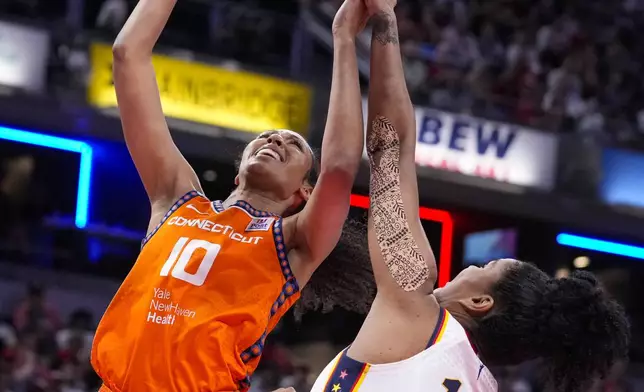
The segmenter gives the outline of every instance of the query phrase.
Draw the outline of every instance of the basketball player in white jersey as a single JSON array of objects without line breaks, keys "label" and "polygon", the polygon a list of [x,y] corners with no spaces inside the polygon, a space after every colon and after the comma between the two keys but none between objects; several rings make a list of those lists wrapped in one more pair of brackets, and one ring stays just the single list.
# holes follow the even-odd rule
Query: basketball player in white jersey
[{"label": "basketball player in white jersey", "polygon": [[418,216],[418,192],[414,158],[416,138],[414,111],[405,85],[394,8],[396,0],[365,0],[373,23],[367,145],[371,167],[368,237],[370,255],[377,286],[377,294],[367,318],[353,343],[339,354],[322,372],[313,387],[311,392],[432,392],[492,392],[497,390],[497,382],[486,365],[510,365],[537,358],[544,358],[546,378],[557,391],[584,391],[594,378],[603,376],[616,360],[626,354],[629,341],[629,325],[621,307],[604,294],[590,273],[578,273],[567,279],[554,280],[531,264],[507,259],[493,261],[483,268],[471,267],[463,271],[444,288],[433,290],[436,278],[436,263]]},{"label": "basketball player in white jersey", "polygon": [[431,294],[436,275],[435,261],[418,216],[418,193],[414,158],[416,134],[414,122],[414,111],[407,92],[402,67],[395,16],[393,12],[394,1],[366,1],[371,15],[373,26],[367,145],[371,165],[370,206],[368,228],[369,251],[378,288],[378,292],[369,314],[353,344],[339,354],[322,372],[313,387],[312,392],[387,391],[422,392],[433,391],[461,392],[470,391],[496,391],[496,382],[472,348],[464,329],[449,313],[442,309]]}]

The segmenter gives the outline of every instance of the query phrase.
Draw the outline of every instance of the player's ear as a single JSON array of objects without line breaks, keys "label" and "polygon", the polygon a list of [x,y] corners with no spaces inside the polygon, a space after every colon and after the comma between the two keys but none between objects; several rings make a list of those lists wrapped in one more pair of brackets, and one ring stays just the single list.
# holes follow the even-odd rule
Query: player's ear
[{"label": "player's ear", "polygon": [[469,315],[475,318],[483,317],[493,308],[494,302],[493,298],[489,295],[485,294],[480,294],[482,295],[473,296],[459,301],[461,305],[465,308]]},{"label": "player's ear", "polygon": [[309,199],[312,192],[313,187],[311,186],[305,181],[302,185],[294,194],[292,200],[293,200],[290,208],[289,209],[290,211],[295,212],[299,211]]},{"label": "player's ear", "polygon": [[312,193],[313,189],[313,187],[307,182],[309,181],[304,181],[304,182],[300,188],[299,187],[298,194],[299,198],[303,201],[308,201]]},{"label": "player's ear", "polygon": [[239,181],[240,183],[239,176],[240,175],[236,175],[235,180],[234,178],[234,182],[235,186],[239,186]]}]

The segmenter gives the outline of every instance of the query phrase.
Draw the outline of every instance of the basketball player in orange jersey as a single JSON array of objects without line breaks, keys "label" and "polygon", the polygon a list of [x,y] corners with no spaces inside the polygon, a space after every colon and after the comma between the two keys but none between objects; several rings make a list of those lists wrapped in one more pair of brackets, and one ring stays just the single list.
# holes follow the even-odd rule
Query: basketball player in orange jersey
[{"label": "basketball player in orange jersey", "polygon": [[[349,210],[350,192],[363,150],[362,110],[354,39],[366,22],[366,10],[362,0],[345,0],[334,21],[334,61],[330,103],[319,178],[313,190],[315,156],[305,140],[295,132],[283,130],[265,132],[248,144],[243,153],[235,190],[227,200],[210,202],[202,193],[198,178],[174,144],[164,117],[152,63],[152,50],[177,0],[141,0],[114,43],[114,80],[126,143],[151,201],[151,218],[139,257],[106,311],[97,330],[92,352],[92,365],[103,381],[102,392],[167,392],[244,391],[249,388],[250,377],[257,366],[267,335],[296,300],[316,269],[336,246]],[[300,213],[289,214],[303,207]]]}]

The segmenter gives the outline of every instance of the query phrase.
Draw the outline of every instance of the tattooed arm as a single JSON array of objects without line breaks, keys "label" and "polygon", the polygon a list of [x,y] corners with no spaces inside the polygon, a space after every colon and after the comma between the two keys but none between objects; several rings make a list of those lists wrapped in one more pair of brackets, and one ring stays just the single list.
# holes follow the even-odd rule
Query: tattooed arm
[{"label": "tattooed arm", "polygon": [[[416,127],[413,107],[406,87],[398,38],[397,24],[391,0],[367,0],[372,15],[373,25],[370,90],[369,94],[367,144],[371,166],[371,203],[369,225],[369,245],[379,293],[405,300],[410,295],[426,295],[432,291],[436,276],[436,266],[433,254],[421,224],[418,212],[418,191],[415,164]],[[403,295],[403,291],[416,294]]]},{"label": "tattooed arm", "polygon": [[367,144],[371,168],[368,238],[370,255],[378,291],[369,313],[348,354],[352,358],[371,363],[388,363],[407,359],[425,349],[439,317],[439,306],[431,292],[435,281],[436,271],[435,260],[418,216],[418,193],[414,159],[416,134],[413,108],[409,98],[404,79],[395,17],[393,11],[392,0],[366,0],[374,21],[372,43]]}]

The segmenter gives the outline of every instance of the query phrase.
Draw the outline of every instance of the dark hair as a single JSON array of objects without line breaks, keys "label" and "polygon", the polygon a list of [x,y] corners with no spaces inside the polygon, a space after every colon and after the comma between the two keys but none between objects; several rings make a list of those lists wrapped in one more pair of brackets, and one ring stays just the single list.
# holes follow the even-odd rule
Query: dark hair
[{"label": "dark hair", "polygon": [[376,292],[376,287],[368,251],[366,225],[362,222],[348,218],[345,224],[339,242],[331,253],[314,273],[308,283],[302,290],[300,299],[293,308],[297,320],[305,311],[318,310],[327,313],[337,306],[348,310],[364,314],[368,312]]},{"label": "dark hair", "polygon": [[[340,240],[332,252],[316,270],[307,284],[302,290],[300,300],[295,304],[294,311],[296,319],[300,319],[301,315],[307,311],[314,310],[320,310],[325,313],[338,306],[347,310],[365,314],[367,313],[375,295],[376,287],[368,251],[367,236],[367,227],[364,222],[348,218],[344,226]],[[305,178],[310,185],[315,186],[319,175],[319,164],[316,152],[312,149],[313,157],[313,164]],[[303,202],[298,211],[305,207]]]},{"label": "dark hair", "polygon": [[319,152],[312,148],[309,149],[312,155],[312,163],[311,167],[305,176],[305,180],[312,186],[315,186],[319,177],[320,171],[320,165]]},{"label": "dark hair", "polygon": [[520,263],[506,271],[503,277],[492,289],[491,294],[495,302],[492,312],[477,320],[472,334],[484,360],[491,365],[512,365],[534,359],[542,359],[544,373],[551,387],[558,391],[569,392],[586,391],[595,379],[605,377],[615,362],[627,357],[630,338],[630,325],[622,307],[605,293],[592,273],[577,271],[567,278],[553,279],[530,263]]}]

